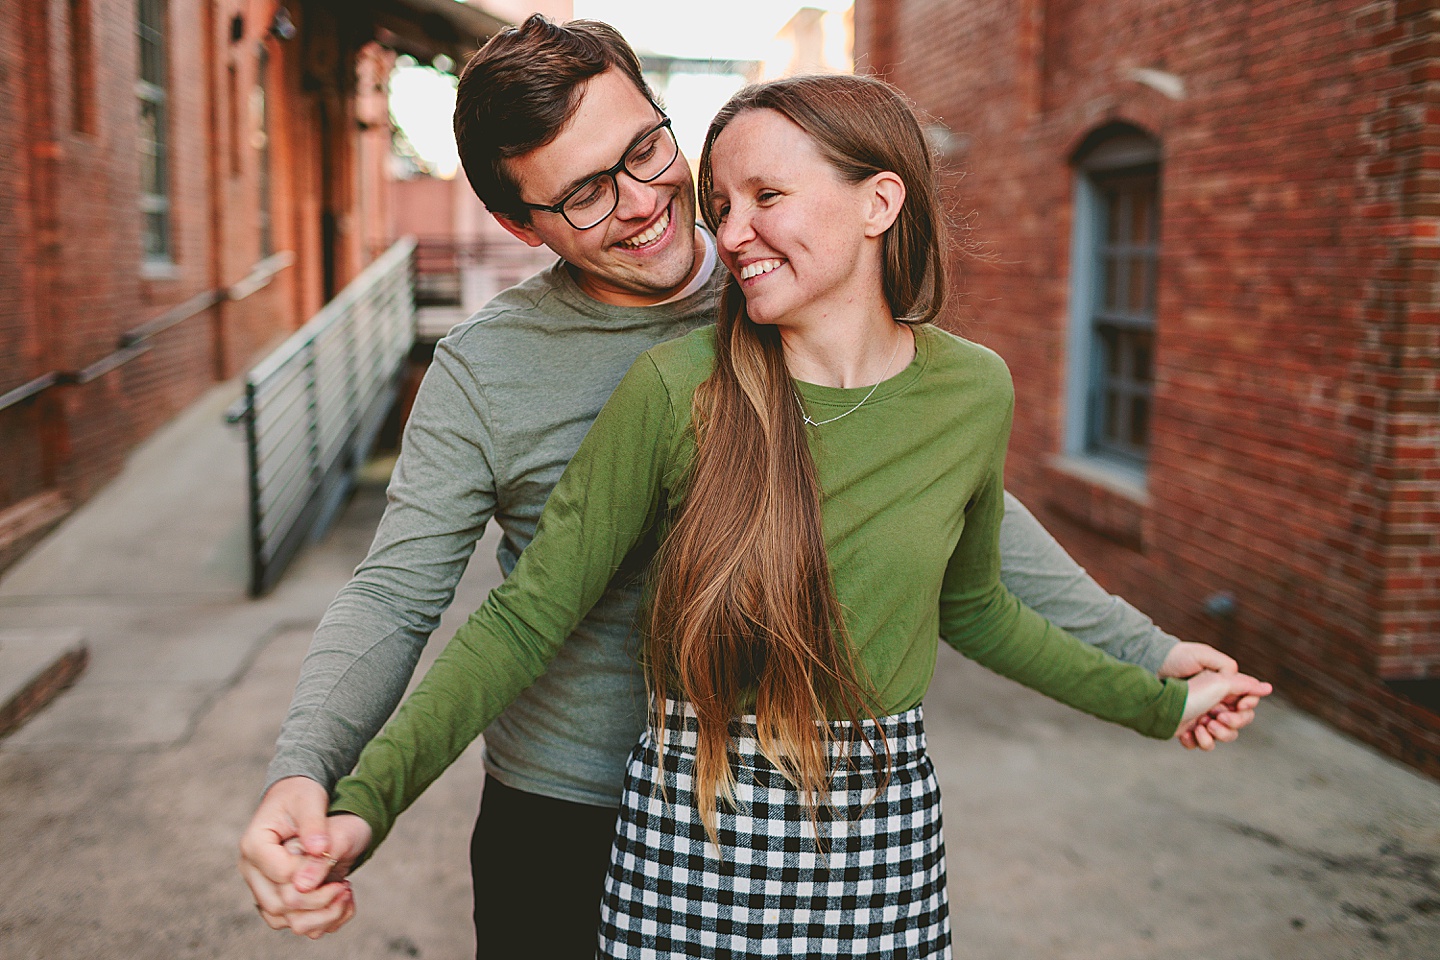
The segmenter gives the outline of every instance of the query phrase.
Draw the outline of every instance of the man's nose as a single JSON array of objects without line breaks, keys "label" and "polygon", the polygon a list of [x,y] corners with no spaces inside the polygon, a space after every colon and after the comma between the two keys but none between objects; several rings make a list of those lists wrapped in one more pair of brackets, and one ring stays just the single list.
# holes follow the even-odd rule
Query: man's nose
[{"label": "man's nose", "polygon": [[654,215],[659,198],[659,193],[654,183],[643,183],[635,179],[623,170],[615,175],[617,194],[616,218],[622,220],[645,220]]}]

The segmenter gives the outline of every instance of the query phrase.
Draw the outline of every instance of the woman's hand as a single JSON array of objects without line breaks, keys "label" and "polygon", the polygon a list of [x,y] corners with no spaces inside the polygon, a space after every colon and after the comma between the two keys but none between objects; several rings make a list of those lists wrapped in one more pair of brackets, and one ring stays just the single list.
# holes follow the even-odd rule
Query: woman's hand
[{"label": "woman's hand", "polygon": [[1237,672],[1205,670],[1187,680],[1188,694],[1177,737],[1186,747],[1212,751],[1217,741],[1235,739],[1239,731],[1219,718],[1243,712],[1252,713],[1260,699],[1274,691],[1271,684]]},{"label": "woman's hand", "polygon": [[[355,915],[356,908],[353,890],[345,877],[370,844],[373,830],[362,818],[351,814],[335,814],[328,818],[330,841],[328,856],[317,856],[307,853],[296,841],[286,845],[290,852],[304,861],[295,868],[292,882],[281,888],[281,898],[284,903],[283,923],[277,929],[288,928],[299,935],[314,939],[338,930]],[[336,892],[316,905],[317,897],[332,890]]]},{"label": "woman's hand", "polygon": [[[1180,743],[1187,749],[1213,750],[1219,742],[1232,742],[1238,738],[1239,732],[1253,720],[1260,697],[1251,695],[1214,708],[1207,714],[1182,724],[1177,734]],[[1228,674],[1238,673],[1239,667],[1235,660],[1206,644],[1182,641],[1175,644],[1158,670],[1158,677],[1186,679],[1207,670]]]}]

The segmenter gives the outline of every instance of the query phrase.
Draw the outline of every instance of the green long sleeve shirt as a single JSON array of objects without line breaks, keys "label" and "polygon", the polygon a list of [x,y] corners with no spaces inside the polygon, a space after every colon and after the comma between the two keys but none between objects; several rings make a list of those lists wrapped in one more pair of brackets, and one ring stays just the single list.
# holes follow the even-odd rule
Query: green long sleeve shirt
[{"label": "green long sleeve shirt", "polygon": [[[915,360],[851,414],[810,432],[823,495],[822,520],[834,583],[863,675],[884,712],[901,712],[919,703],[932,678],[940,638],[988,668],[1098,717],[1159,737],[1173,735],[1184,707],[1185,686],[1120,663],[1060,630],[1020,604],[999,581],[999,527],[1004,510],[1003,467],[1014,399],[1007,369],[995,353],[931,327],[917,329]],[[684,496],[695,444],[690,422],[693,393],[714,367],[713,327],[648,350],[630,370],[600,415],[548,501],[535,538],[521,555],[513,573],[459,631],[417,689],[362,755],[353,775],[339,782],[334,810],[359,814],[372,825],[377,846],[396,818],[544,668],[632,552],[645,549],[664,516],[675,514]],[[817,421],[843,413],[869,392],[795,383],[798,397]]]}]

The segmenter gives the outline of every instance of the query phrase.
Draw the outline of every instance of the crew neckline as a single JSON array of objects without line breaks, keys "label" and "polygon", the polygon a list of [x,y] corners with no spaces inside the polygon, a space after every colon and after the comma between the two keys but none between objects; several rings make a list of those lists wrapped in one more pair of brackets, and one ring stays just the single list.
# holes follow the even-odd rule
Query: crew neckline
[{"label": "crew neckline", "polygon": [[922,374],[929,361],[934,332],[930,324],[911,325],[915,341],[915,355],[906,367],[878,384],[855,387],[835,387],[816,384],[791,378],[792,386],[806,405],[830,408],[854,407],[860,400],[870,394],[864,405],[870,407],[902,392],[914,383]]}]

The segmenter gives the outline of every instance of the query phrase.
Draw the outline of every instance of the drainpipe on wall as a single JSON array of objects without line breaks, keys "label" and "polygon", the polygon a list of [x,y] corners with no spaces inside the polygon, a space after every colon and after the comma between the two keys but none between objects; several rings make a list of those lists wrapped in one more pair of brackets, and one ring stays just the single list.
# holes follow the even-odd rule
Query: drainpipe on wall
[{"label": "drainpipe on wall", "polygon": [[[38,370],[68,369],[67,357],[58,356],[59,326],[58,265],[61,241],[56,189],[62,147],[56,137],[53,100],[57,87],[52,82],[49,34],[50,2],[31,2],[23,5],[23,32],[27,67],[23,77],[27,122],[29,208],[33,227],[31,304],[35,323],[35,358]],[[46,488],[60,486],[69,456],[68,412],[57,391],[49,390],[38,397],[42,459],[42,482]]]},{"label": "drainpipe on wall", "polygon": [[[217,75],[221,62],[217,47],[217,32],[220,28],[215,3],[206,3],[204,23],[207,98],[209,105],[207,116],[208,131],[207,160],[209,223],[209,248],[208,287],[213,290],[222,289],[226,283],[224,268],[225,206],[222,193],[224,179],[223,160],[225,146],[222,141],[225,130],[219,113],[222,96]],[[226,341],[226,300],[222,299],[211,308],[212,375],[216,381],[223,381],[229,374]]]}]

